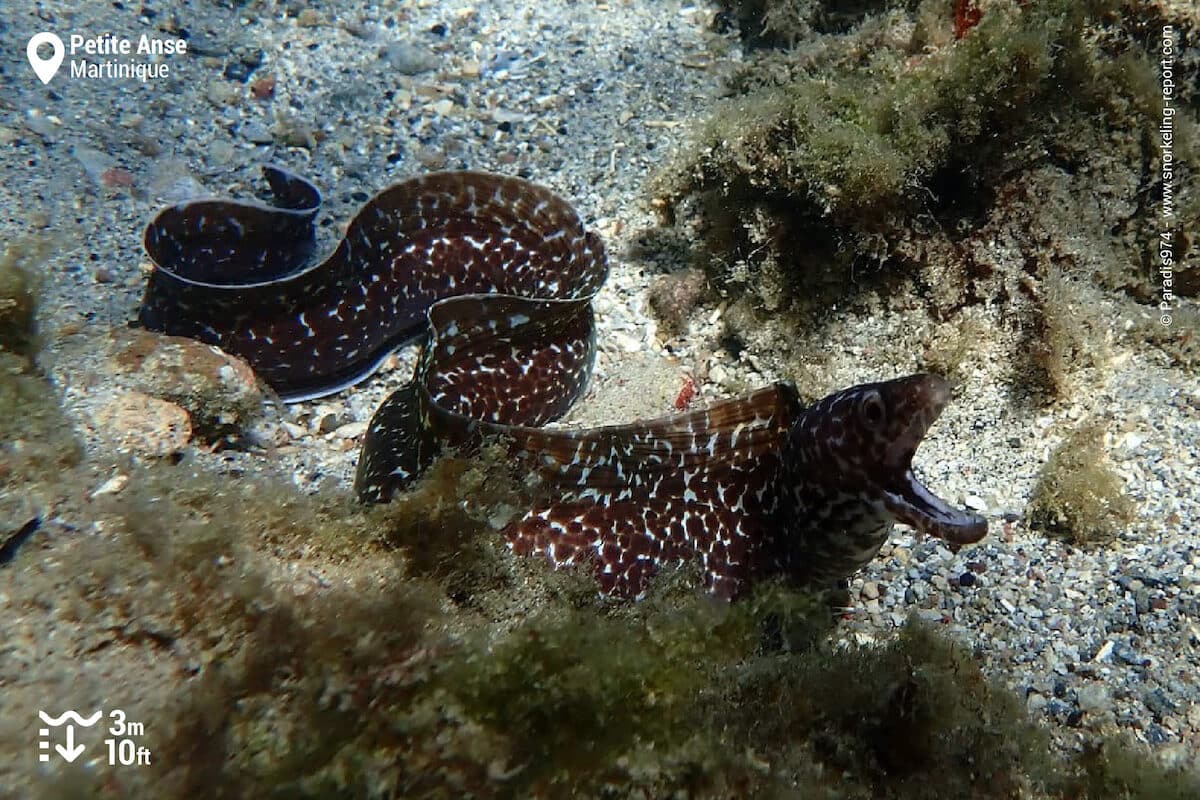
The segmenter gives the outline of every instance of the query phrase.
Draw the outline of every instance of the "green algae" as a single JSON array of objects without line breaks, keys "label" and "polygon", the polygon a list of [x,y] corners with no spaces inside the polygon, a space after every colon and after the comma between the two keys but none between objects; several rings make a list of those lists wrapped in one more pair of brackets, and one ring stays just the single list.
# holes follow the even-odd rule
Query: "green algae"
[{"label": "green algae", "polygon": [[852,0],[848,2],[831,2],[819,0],[725,0],[721,4],[731,19],[737,22],[742,39],[751,47],[793,45],[815,32],[836,33],[844,32],[858,23],[869,13],[879,11],[896,4],[890,0]]},{"label": "green algae", "polygon": [[[25,564],[8,591],[14,609],[54,596],[64,637],[72,624],[86,631],[86,647],[131,647],[171,666],[175,675],[161,687],[138,686],[145,699],[124,699],[130,717],[146,720],[157,768],[93,781],[76,773],[62,781],[85,796],[254,797],[775,796],[874,798],[1081,796],[1096,776],[1142,771],[1170,798],[1188,778],[1159,772],[1143,759],[1105,745],[1106,760],[1060,762],[1051,758],[1045,732],[1025,717],[1018,698],[985,678],[967,649],[915,621],[877,646],[841,644],[829,638],[834,619],[821,600],[768,583],[737,604],[719,603],[696,591],[689,570],[666,573],[639,604],[598,600],[588,577],[556,574],[498,550],[487,551],[493,567],[466,571],[482,579],[473,584],[444,563],[499,540],[485,514],[449,512],[465,500],[480,500],[475,481],[504,474],[485,457],[479,462],[455,462],[418,491],[398,497],[392,508],[365,509],[336,494],[306,498],[285,485],[205,474],[189,463],[156,463],[134,473],[127,491],[97,501],[108,534],[55,544],[52,570],[39,560]],[[418,546],[415,522],[432,501],[443,506],[420,525],[419,535],[443,554],[424,563],[408,554]]]},{"label": "green algae", "polygon": [[22,356],[29,356],[35,351],[38,343],[36,325],[37,294],[40,286],[40,268],[51,249],[51,242],[45,237],[27,237],[7,243],[0,257],[0,349]]},{"label": "green algae", "polygon": [[1033,314],[1021,352],[1026,357],[1018,361],[1018,368],[1026,377],[1026,384],[1042,391],[1046,397],[1056,399],[1070,396],[1072,374],[1081,369],[1090,369],[1094,381],[1096,371],[1102,368],[1108,356],[1102,321],[1094,310],[1097,305],[1094,289],[1081,280],[1067,276],[1057,266],[1049,265],[1037,286],[1031,281],[1026,283],[1033,300]]},{"label": "green algae", "polygon": [[1123,482],[1107,462],[1104,446],[1105,426],[1099,422],[1089,421],[1074,429],[1053,452],[1041,471],[1029,505],[1028,516],[1031,527],[1076,544],[1101,544],[1115,538],[1133,518],[1133,505],[1124,492]]},{"label": "green algae", "polygon": [[706,289],[706,279],[702,271],[692,269],[687,269],[659,276],[652,281],[648,290],[647,299],[651,309],[662,323],[665,331],[673,335],[685,332],[689,316],[704,296]]},{"label": "green algae", "polygon": [[[1073,106],[1096,110],[1113,101],[1109,70],[1120,74],[1150,65],[1138,62],[1101,69],[1094,49],[1085,43],[1086,26],[1116,6],[1112,2],[1037,2],[1023,10],[997,5],[962,41],[931,53],[914,55],[894,48],[859,54],[865,63],[851,66],[835,60],[808,70],[789,70],[785,79],[759,74],[743,77],[745,92],[727,103],[701,133],[695,151],[664,184],[668,198],[719,187],[723,208],[765,209],[785,239],[793,242],[816,222],[845,229],[857,250],[871,253],[873,237],[893,238],[919,215],[987,200],[989,182],[1031,158],[1027,147],[1049,134],[1070,135],[1041,114],[1051,104],[1059,115]],[[747,213],[740,215],[747,228],[755,227]]]},{"label": "green algae", "polygon": [[73,435],[69,421],[63,415],[55,392],[26,360],[0,351],[0,409],[4,410],[0,415],[0,487],[14,490],[27,480],[58,475],[61,471],[77,465],[81,457],[80,445]]},{"label": "green algae", "polygon": [[[51,241],[39,236],[9,243],[0,257],[0,416],[0,490],[5,490],[0,498],[5,526],[10,522],[11,494],[23,494],[24,482],[55,476],[79,463],[82,450],[61,410],[55,391],[39,373],[33,358],[40,343],[36,321],[40,280],[38,270],[50,252]],[[23,508],[25,514],[39,509]]]},{"label": "green algae", "polygon": [[[704,246],[697,257],[716,292],[751,311],[728,319],[732,337],[794,343],[798,328],[818,346],[837,309],[855,303],[872,310],[924,308],[939,325],[975,308],[1002,308],[1002,323],[1023,332],[1016,340],[997,330],[987,335],[1005,346],[1019,392],[1054,401],[1072,394],[1077,372],[1103,366],[1091,345],[1103,342],[1103,323],[1081,303],[1094,284],[1151,303],[1155,276],[1144,261],[1155,222],[1155,153],[1146,134],[1157,127],[1160,99],[1146,31],[1159,29],[1167,11],[1147,4],[1104,0],[985,4],[980,22],[954,41],[954,4],[948,0],[898,4],[834,34],[821,34],[820,13],[841,5],[781,1],[731,4],[756,44],[789,44],[791,49],[755,50],[729,84],[730,95],[695,133],[695,141],[657,180],[654,189],[666,222],[695,233]],[[1194,348],[1182,324],[1170,333],[1144,325],[1138,337],[1188,364]],[[1195,175],[1179,172],[1180,221],[1194,212]],[[1177,114],[1179,153],[1192,153],[1193,113]],[[798,18],[786,36],[762,36],[768,21]],[[1188,286],[1190,271],[1181,265],[1178,284]],[[1177,246],[1187,253],[1192,239],[1183,233]],[[1181,319],[1194,316],[1186,301],[1178,310]]]},{"label": "green algae", "polygon": [[1059,779],[1057,787],[1062,795],[1090,800],[1185,800],[1196,797],[1200,791],[1200,780],[1180,768],[1148,767],[1144,749],[1119,740],[1086,744],[1082,754],[1076,759],[1072,773]]}]

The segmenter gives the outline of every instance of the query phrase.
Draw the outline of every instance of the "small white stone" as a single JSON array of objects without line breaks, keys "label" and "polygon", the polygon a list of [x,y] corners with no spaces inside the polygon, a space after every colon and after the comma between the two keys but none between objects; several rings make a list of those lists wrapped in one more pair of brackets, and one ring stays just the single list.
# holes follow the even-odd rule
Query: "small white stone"
[{"label": "small white stone", "polygon": [[93,499],[104,495],[115,494],[119,493],[127,484],[129,480],[128,476],[124,474],[117,474],[100,485],[97,489],[92,492],[91,497]]},{"label": "small white stone", "polygon": [[303,438],[308,434],[305,428],[292,422],[282,421],[282,427],[294,441]]},{"label": "small white stone", "polygon": [[987,502],[982,498],[976,495],[969,494],[964,497],[964,503],[967,508],[976,511],[986,511],[988,507]]},{"label": "small white stone", "polygon": [[620,332],[615,332],[612,336],[613,340],[626,352],[630,353],[639,352],[642,348],[642,342],[636,338]]},{"label": "small white stone", "polygon": [[356,439],[364,435],[369,424],[365,422],[352,422],[343,425],[334,430],[333,434],[335,438],[348,439]]}]

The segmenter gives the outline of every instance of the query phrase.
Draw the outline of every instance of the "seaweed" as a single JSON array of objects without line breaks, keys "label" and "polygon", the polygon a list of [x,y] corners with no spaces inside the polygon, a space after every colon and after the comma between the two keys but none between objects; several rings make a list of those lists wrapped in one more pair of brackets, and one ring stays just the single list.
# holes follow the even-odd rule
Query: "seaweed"
[{"label": "seaweed", "polygon": [[1028,519],[1031,527],[1076,544],[1102,544],[1114,538],[1133,518],[1133,506],[1125,493],[1121,479],[1107,463],[1104,447],[1105,426],[1097,421],[1088,421],[1076,428],[1055,449],[1041,471],[1029,504]]},{"label": "seaweed", "polygon": [[1147,758],[1146,749],[1121,740],[1109,740],[1085,744],[1082,752],[1075,760],[1073,773],[1058,779],[1054,786],[1059,796],[1089,800],[1184,800],[1200,796],[1200,777],[1189,773],[1185,767],[1166,767],[1158,765]]},{"label": "seaweed", "polygon": [[795,44],[815,31],[830,33],[843,33],[864,19],[868,14],[879,11],[894,3],[890,0],[859,0],[832,2],[828,0],[725,0],[721,4],[729,18],[737,23],[742,40],[753,48]]},{"label": "seaweed", "polygon": [[0,256],[0,349],[21,356],[30,356],[37,348],[36,310],[40,276],[37,270],[50,252],[51,244],[47,238],[30,236],[9,242]]},{"label": "seaweed", "polygon": [[688,269],[665,275],[659,276],[652,281],[648,291],[648,301],[655,314],[662,322],[667,332],[676,334],[685,330],[689,316],[704,296],[706,285],[705,275],[700,270]]},{"label": "seaweed", "polygon": [[36,317],[40,280],[37,268],[48,257],[51,241],[42,237],[28,237],[8,244],[0,258],[0,410],[0,488],[14,488],[26,482],[53,476],[78,464],[83,454],[62,412],[55,392],[38,371],[33,359],[40,344]]},{"label": "seaweed", "polygon": [[74,437],[70,423],[63,414],[55,391],[42,377],[36,374],[28,361],[6,352],[0,352],[0,407],[5,411],[0,416],[0,487],[14,488],[28,481],[54,477],[78,464],[83,456],[80,444]]},{"label": "seaweed", "polygon": [[[864,62],[857,64],[836,60],[774,81],[769,75],[745,79],[745,92],[729,101],[707,124],[691,154],[659,183],[669,205],[693,191],[714,191],[721,197],[714,205],[732,211],[736,220],[712,222],[733,239],[722,249],[718,232],[714,250],[731,250],[734,262],[754,246],[737,228],[762,231],[777,255],[818,245],[820,258],[834,257],[847,266],[847,250],[877,251],[923,214],[957,213],[987,199],[987,184],[1031,158],[1027,143],[1054,132],[1037,110],[1053,96],[1056,104],[1099,105],[1110,87],[1097,76],[1094,51],[1084,42],[1087,24],[1115,8],[1112,2],[1073,3],[1060,0],[1020,8],[997,5],[960,43],[915,57],[891,47],[857,54]],[[812,228],[841,228],[842,236],[812,238]],[[1065,98],[1058,87],[1070,85],[1078,88]],[[755,214],[764,214],[768,222],[755,222]]]},{"label": "seaweed", "polygon": [[[189,463],[154,462],[134,474],[126,491],[96,500],[107,534],[54,544],[54,560],[16,563],[9,606],[20,609],[52,596],[63,625],[74,619],[91,653],[140,653],[171,670],[156,682],[108,686],[106,698],[145,722],[156,767],[95,778],[75,771],[39,785],[41,796],[281,797],[782,796],[911,799],[956,796],[1107,797],[1092,786],[1151,786],[1164,797],[1183,796],[1189,775],[1165,771],[1117,742],[1097,744],[1106,755],[1059,760],[1014,694],[987,679],[964,646],[913,620],[879,646],[845,644],[830,636],[835,620],[823,599],[768,582],[732,606],[697,593],[688,569],[661,574],[641,604],[599,601],[588,576],[563,576],[496,549],[474,585],[448,563],[500,539],[488,521],[508,500],[480,503],[479,486],[503,466],[485,456],[481,464],[446,458],[417,491],[396,497],[395,509],[358,507],[342,494],[307,498],[288,486],[204,474]],[[420,523],[419,536],[441,554],[423,561],[414,525],[431,502],[443,509]]]},{"label": "seaweed", "polygon": [[1019,350],[1026,358],[1018,361],[1018,373],[1030,387],[1053,399],[1061,399],[1071,394],[1071,376],[1075,371],[1086,368],[1094,371],[1102,367],[1107,358],[1108,350],[1100,319],[1093,309],[1097,306],[1094,291],[1081,280],[1067,276],[1058,266],[1049,264],[1040,283],[1028,279],[1023,285],[1032,296],[1033,315],[1024,346]]},{"label": "seaweed", "polygon": [[[814,343],[848,301],[870,304],[875,296],[894,309],[923,307],[941,324],[973,306],[996,307],[1026,335],[1023,341],[1004,339],[1016,368],[1014,380],[1049,398],[1066,397],[1077,361],[1086,369],[1101,366],[1088,347],[1101,340],[1099,324],[1078,301],[1094,282],[1126,291],[1147,302],[1153,292],[1143,250],[1153,212],[1154,158],[1145,138],[1158,112],[1157,85],[1146,32],[1164,11],[1107,0],[957,4],[948,0],[924,0],[858,19],[845,33],[820,35],[816,3],[734,3],[752,37],[762,35],[764,22],[792,15],[806,22],[775,42],[790,49],[757,50],[730,82],[730,95],[695,133],[693,144],[657,177],[653,188],[664,222],[703,241],[696,257],[715,293],[750,306],[745,333],[769,327],[774,341],[794,343],[796,327],[811,329]],[[1195,177],[1187,167],[1178,171],[1181,220],[1192,213]],[[1179,152],[1191,152],[1192,114],[1177,114]],[[1146,331],[1148,340],[1179,350],[1161,331]],[[1039,291],[1024,292],[1027,269]],[[961,38],[954,40],[955,10],[959,12]],[[1191,239],[1182,233],[1178,247],[1186,252]]]}]

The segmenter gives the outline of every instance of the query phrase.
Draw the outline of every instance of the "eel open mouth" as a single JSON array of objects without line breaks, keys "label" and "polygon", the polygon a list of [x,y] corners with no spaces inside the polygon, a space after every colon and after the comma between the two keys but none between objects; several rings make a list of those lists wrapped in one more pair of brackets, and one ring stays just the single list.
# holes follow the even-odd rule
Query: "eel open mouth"
[{"label": "eel open mouth", "polygon": [[937,537],[954,544],[971,544],[979,541],[986,535],[988,528],[987,520],[980,515],[955,508],[931,492],[917,480],[911,469],[907,469],[903,477],[903,484],[895,491],[886,491],[884,497],[885,506],[898,520],[920,531]]},{"label": "eel open mouth", "polygon": [[889,470],[896,477],[885,485],[884,503],[889,512],[899,521],[925,533],[955,544],[970,544],[980,540],[987,534],[987,520],[980,515],[956,508],[934,494],[917,479],[911,468],[911,461],[918,446],[950,400],[952,388],[948,381],[935,375],[923,374],[900,380],[907,412],[905,428],[893,442],[893,460]]}]

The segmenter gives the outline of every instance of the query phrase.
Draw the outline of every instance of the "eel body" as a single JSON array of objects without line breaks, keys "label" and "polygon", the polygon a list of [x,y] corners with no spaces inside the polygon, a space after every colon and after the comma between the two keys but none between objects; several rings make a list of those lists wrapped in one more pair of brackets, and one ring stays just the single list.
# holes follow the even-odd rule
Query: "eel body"
[{"label": "eel body", "polygon": [[565,413],[586,388],[596,349],[591,300],[607,276],[604,246],[563,199],[528,181],[480,172],[442,172],[402,181],[376,195],[358,212],[331,256],[314,262],[314,221],[321,195],[308,181],[270,166],[265,170],[275,205],[204,198],[162,209],[145,230],[144,245],[154,264],[139,317],[146,328],[199,339],[243,357],[288,402],[334,393],[368,376],[396,346],[422,335],[426,340],[412,382],[386,399],[371,421],[360,456],[355,490],[364,502],[382,502],[413,483],[444,447],[469,448],[492,436],[506,443],[517,465],[541,478],[537,504],[502,531],[514,552],[547,557],[555,566],[588,563],[604,593],[637,598],[660,568],[698,560],[709,591],[733,599],[757,578],[781,574],[800,582],[824,582],[848,576],[875,556],[896,521],[954,543],[976,542],[987,533],[984,518],[954,508],[928,491],[911,473],[912,454],[949,399],[950,386],[935,375],[916,375],[849,388],[803,408],[792,385],[781,382],[702,410],[647,421],[575,431],[542,428]]}]

